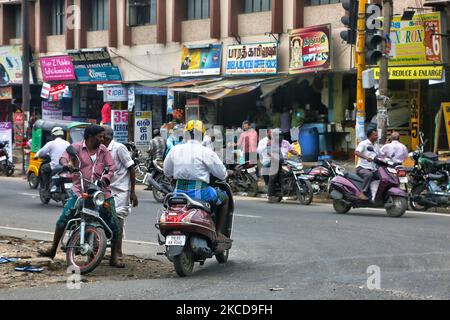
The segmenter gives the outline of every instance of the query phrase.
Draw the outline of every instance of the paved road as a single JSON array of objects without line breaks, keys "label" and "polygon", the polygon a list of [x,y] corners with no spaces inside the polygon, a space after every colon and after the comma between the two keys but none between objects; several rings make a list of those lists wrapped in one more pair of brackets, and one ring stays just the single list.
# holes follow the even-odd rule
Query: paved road
[{"label": "paved road", "polygon": [[[0,290],[0,299],[99,299],[312,299],[450,299],[450,215],[408,212],[402,219],[389,218],[382,210],[364,209],[353,210],[348,215],[336,215],[329,204],[316,204],[306,207],[293,203],[269,204],[263,199],[251,199],[239,198],[236,203],[236,216],[234,234],[234,244],[228,264],[222,265],[211,259],[201,267],[197,265],[195,274],[189,278],[168,278],[164,279],[123,281],[83,284],[81,290],[68,290],[64,284],[43,288],[17,289]],[[50,239],[54,223],[61,210],[59,205],[41,205],[36,191],[28,188],[25,180],[0,177],[0,234],[25,235],[40,239]],[[148,191],[139,190],[140,206],[129,219],[126,228],[126,252],[156,258],[156,252],[163,249],[155,244],[157,232],[153,225],[160,206],[155,203]],[[380,290],[370,290],[367,286],[369,276],[368,269],[380,271]],[[373,274],[368,284],[377,285]],[[271,288],[283,288],[277,292]]]}]

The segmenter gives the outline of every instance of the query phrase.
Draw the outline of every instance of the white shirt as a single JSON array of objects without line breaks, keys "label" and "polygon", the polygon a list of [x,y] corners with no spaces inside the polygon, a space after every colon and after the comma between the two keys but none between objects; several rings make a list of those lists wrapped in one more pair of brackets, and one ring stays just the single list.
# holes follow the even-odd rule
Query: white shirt
[{"label": "white shirt", "polygon": [[408,158],[408,150],[405,145],[394,139],[391,143],[387,144],[384,145],[381,149],[381,153],[385,156],[390,158],[394,161],[400,163],[401,163]]},{"label": "white shirt", "polygon": [[202,181],[206,183],[210,183],[210,174],[221,180],[225,179],[227,175],[226,169],[216,153],[207,147],[202,146],[200,142],[194,140],[190,140],[186,143],[175,146],[171,149],[164,162],[164,174],[175,179],[193,180]]},{"label": "white shirt", "polygon": [[113,192],[116,191],[129,191],[131,182],[130,175],[128,169],[135,164],[134,163],[128,150],[124,145],[113,140],[109,145],[108,149],[111,153],[112,157],[114,160],[116,167],[113,178],[110,185]]},{"label": "white shirt", "polygon": [[[357,151],[363,154],[368,157],[373,158],[375,158],[380,152],[380,150],[378,144],[374,144],[368,139],[365,140],[359,143],[355,151]],[[376,164],[372,162],[370,162],[365,159],[358,157],[358,161],[357,166],[362,168],[367,169],[374,171],[377,169]],[[370,146],[374,147],[374,152],[366,150]]]},{"label": "white shirt", "polygon": [[45,146],[38,151],[35,156],[38,157],[43,157],[47,155],[49,155],[51,159],[50,165],[52,170],[54,170],[61,167],[62,166],[58,163],[62,155],[67,148],[70,144],[69,142],[59,137],[56,139],[45,144]]},{"label": "white shirt", "polygon": [[268,137],[265,137],[259,141],[257,149],[257,153],[260,155],[262,164],[266,165],[271,162],[269,161],[271,160],[270,156],[268,152],[267,144],[269,140]]}]

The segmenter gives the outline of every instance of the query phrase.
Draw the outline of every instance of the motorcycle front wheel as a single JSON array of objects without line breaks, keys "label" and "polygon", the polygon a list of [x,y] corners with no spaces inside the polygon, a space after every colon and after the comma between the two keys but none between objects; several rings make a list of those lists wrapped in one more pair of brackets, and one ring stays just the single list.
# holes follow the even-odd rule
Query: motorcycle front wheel
[{"label": "motorcycle front wheel", "polygon": [[420,196],[422,193],[426,193],[428,192],[427,187],[424,183],[420,185],[415,187],[411,189],[412,191],[410,197],[410,207],[415,211],[426,211],[431,207],[429,206],[419,204],[415,199],[414,201],[415,198]]},{"label": "motorcycle front wheel", "polygon": [[45,195],[45,191],[41,190],[40,190],[39,194],[41,203],[44,204],[48,204],[50,200],[50,198]]},{"label": "motorcycle front wheel", "polygon": [[333,203],[333,207],[336,212],[340,214],[346,214],[351,209],[351,205],[347,204],[345,201],[341,200],[334,200]]},{"label": "motorcycle front wheel", "polygon": [[309,180],[299,180],[299,184],[302,189],[301,191],[297,186],[297,196],[300,203],[300,204],[305,205],[309,205],[313,201],[313,197],[314,195],[312,186]]},{"label": "motorcycle front wheel", "polygon": [[138,165],[136,168],[136,176],[135,178],[137,183],[143,183],[145,176],[147,172],[147,168],[143,165]]},{"label": "motorcycle front wheel", "polygon": [[[152,189],[153,195],[155,199],[158,203],[163,203],[165,198],[167,194],[164,192],[163,192],[156,190],[157,189],[153,187]],[[165,176],[163,175],[159,175],[155,177],[155,180],[159,185],[164,186],[164,182]]]},{"label": "motorcycle front wheel", "polygon": [[28,176],[28,182],[31,189],[37,189],[37,188],[39,184],[39,179],[34,173],[30,173]]},{"label": "motorcycle front wheel", "polygon": [[386,209],[387,214],[391,217],[399,217],[403,216],[407,209],[408,203],[406,198],[402,197],[395,196],[391,196],[392,200],[394,204],[392,207]]},{"label": "motorcycle front wheel", "polygon": [[176,272],[180,277],[184,277],[189,276],[193,273],[194,264],[194,260],[193,255],[191,249],[189,245],[186,245],[181,254],[173,258],[174,267]]},{"label": "motorcycle front wheel", "polygon": [[82,252],[82,249],[80,245],[80,230],[75,231],[72,235],[68,244],[66,254],[67,265],[79,268],[81,274],[86,274],[94,270],[101,262],[105,254],[107,246],[107,239],[104,231],[102,228],[98,228],[91,226],[87,226],[85,230],[85,244],[89,244],[89,248],[88,252]]}]

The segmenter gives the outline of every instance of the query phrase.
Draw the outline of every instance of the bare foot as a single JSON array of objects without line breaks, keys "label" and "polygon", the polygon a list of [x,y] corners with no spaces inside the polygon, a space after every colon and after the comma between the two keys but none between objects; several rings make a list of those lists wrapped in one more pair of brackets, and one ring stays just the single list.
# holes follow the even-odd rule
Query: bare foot
[{"label": "bare foot", "polygon": [[118,259],[116,260],[111,259],[109,265],[110,263],[110,266],[117,268],[125,268],[125,264]]},{"label": "bare foot", "polygon": [[52,259],[54,259],[56,252],[53,251],[52,248],[44,249],[46,248],[41,248],[37,251],[39,256],[48,257]]}]

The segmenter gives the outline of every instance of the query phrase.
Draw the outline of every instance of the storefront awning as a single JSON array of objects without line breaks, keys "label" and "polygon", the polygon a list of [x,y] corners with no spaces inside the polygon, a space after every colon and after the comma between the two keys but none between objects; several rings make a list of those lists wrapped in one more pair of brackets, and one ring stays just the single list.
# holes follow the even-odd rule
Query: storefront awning
[{"label": "storefront awning", "polygon": [[188,79],[182,78],[173,77],[155,81],[137,82],[135,88],[136,94],[149,95],[166,95],[169,88],[170,89],[190,87],[202,85],[220,80],[222,78],[214,78],[204,79],[206,78],[198,79]]}]

